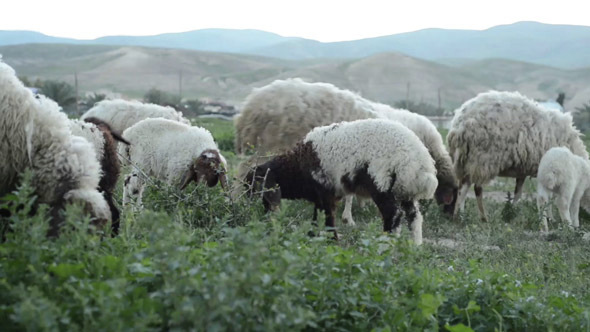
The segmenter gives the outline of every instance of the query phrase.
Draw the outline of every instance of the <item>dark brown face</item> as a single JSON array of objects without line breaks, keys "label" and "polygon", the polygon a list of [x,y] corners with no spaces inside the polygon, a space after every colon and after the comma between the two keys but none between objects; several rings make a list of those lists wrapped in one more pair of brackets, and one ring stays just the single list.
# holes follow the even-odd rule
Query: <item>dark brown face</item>
[{"label": "dark brown face", "polygon": [[262,198],[264,207],[266,211],[277,210],[280,205],[281,197],[281,192],[280,188],[276,182],[273,172],[266,168],[259,168],[254,171],[250,171],[246,177],[246,184],[248,191],[250,197],[257,197],[259,194]]},{"label": "dark brown face", "polygon": [[454,208],[457,197],[458,190],[456,187],[442,184],[437,187],[434,196],[438,204],[443,206],[443,210],[445,214],[452,215],[454,211]]},{"label": "dark brown face", "polygon": [[221,162],[221,158],[218,152],[214,150],[208,149],[203,152],[195,161],[188,171],[184,175],[181,184],[181,190],[183,189],[192,181],[198,182],[203,181],[210,187],[215,186],[219,181],[225,190],[227,187],[227,179],[225,167]]}]

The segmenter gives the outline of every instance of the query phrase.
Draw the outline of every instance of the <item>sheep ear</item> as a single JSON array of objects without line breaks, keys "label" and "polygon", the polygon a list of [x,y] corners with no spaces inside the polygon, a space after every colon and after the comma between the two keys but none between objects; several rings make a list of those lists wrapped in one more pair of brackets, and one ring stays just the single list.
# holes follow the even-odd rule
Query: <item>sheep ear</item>
[{"label": "sheep ear", "polygon": [[192,166],[187,170],[184,172],[180,185],[180,190],[184,190],[185,187],[195,178],[196,178],[195,175],[194,166],[190,165]]}]

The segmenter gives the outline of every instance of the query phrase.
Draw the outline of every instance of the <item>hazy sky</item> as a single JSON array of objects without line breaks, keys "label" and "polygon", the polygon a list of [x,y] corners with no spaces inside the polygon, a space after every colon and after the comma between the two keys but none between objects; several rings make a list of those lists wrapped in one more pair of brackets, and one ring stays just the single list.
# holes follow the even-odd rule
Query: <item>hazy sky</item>
[{"label": "hazy sky", "polygon": [[88,39],[109,35],[151,35],[170,32],[180,32],[208,28],[258,29],[276,33],[285,36],[296,36],[325,41],[350,40],[418,30],[431,27],[455,29],[484,29],[495,25],[512,23],[523,20],[557,24],[590,25],[590,18],[582,0],[539,1],[497,0],[480,1],[476,0],[407,0],[403,1],[349,0],[334,1],[330,0],[208,0],[204,1],[176,0],[157,1],[117,0],[88,1],[84,0],[3,0],[0,8],[3,13],[0,23],[0,30],[29,30],[38,31],[52,36]]}]

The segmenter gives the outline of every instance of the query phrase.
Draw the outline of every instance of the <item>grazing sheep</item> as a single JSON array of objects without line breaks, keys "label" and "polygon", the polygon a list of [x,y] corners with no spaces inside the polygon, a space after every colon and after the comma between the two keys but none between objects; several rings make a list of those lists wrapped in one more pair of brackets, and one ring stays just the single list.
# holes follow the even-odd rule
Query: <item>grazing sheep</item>
[{"label": "grazing sheep", "polygon": [[580,136],[580,132],[573,126],[571,115],[544,108],[517,92],[506,92],[490,91],[479,95],[463,104],[455,113],[447,139],[450,152],[453,159],[456,176],[460,180],[461,188],[457,200],[458,210],[463,208],[466,195],[471,183],[475,184],[475,192],[481,219],[487,221],[482,198],[482,185],[499,176],[516,178],[514,203],[520,198],[524,181],[527,176],[536,176],[540,160],[547,150],[553,147],[567,146],[574,154],[588,158],[588,154]]},{"label": "grazing sheep", "polygon": [[[374,110],[380,117],[399,122],[415,133],[428,150],[435,162],[437,173],[438,186],[434,196],[438,204],[443,206],[443,211],[449,215],[453,215],[458,188],[458,182],[455,175],[451,158],[447,150],[444,145],[442,137],[436,128],[429,119],[424,116],[405,110],[392,108],[388,105],[373,103]],[[352,196],[347,196],[345,203],[345,208],[342,217],[343,221],[348,220],[349,223],[354,224],[351,212]]]},{"label": "grazing sheep", "polygon": [[175,121],[159,118],[141,120],[123,132],[123,137],[131,143],[131,145],[118,147],[122,155],[141,171],[135,171],[125,177],[124,197],[123,201],[125,205],[132,196],[138,195],[137,205],[141,205],[141,199],[145,182],[142,171],[146,175],[155,177],[171,185],[178,185],[182,191],[191,181],[205,181],[209,187],[215,186],[219,180],[223,189],[227,188],[226,162],[216,145],[210,132],[203,128],[191,126]]},{"label": "grazing sheep", "polygon": [[148,118],[163,118],[176,121],[190,125],[190,121],[183,117],[181,112],[177,111],[171,107],[165,107],[163,106],[135,101],[128,101],[120,100],[104,100],[99,102],[93,107],[81,116],[81,120],[91,117],[97,118],[109,124],[111,129],[116,132],[121,133],[128,128],[142,120]]},{"label": "grazing sheep", "polygon": [[277,80],[266,86],[254,90],[247,98],[240,114],[235,118],[236,136],[236,149],[238,153],[243,153],[253,144],[257,152],[262,154],[269,153],[283,152],[290,149],[310,131],[315,127],[343,121],[351,121],[359,119],[376,118],[376,114],[371,112],[371,102],[349,91],[339,89],[331,84],[325,83],[308,83],[297,79]]},{"label": "grazing sheep", "polygon": [[[291,148],[309,132],[312,128],[337,122],[380,117],[398,121],[416,133],[430,152],[436,163],[439,185],[435,196],[439,204],[444,205],[444,210],[451,215],[454,210],[454,203],[457,193],[457,181],[453,172],[451,159],[443,144],[442,138],[434,125],[424,116],[404,110],[394,109],[387,105],[377,103],[367,100],[352,92],[340,89],[328,83],[306,83],[300,79],[276,80],[267,86],[254,90],[247,98],[242,111],[235,119],[236,135],[236,148],[238,153],[244,153],[252,144],[259,154],[284,152]],[[354,223],[351,212],[352,196],[346,198],[345,208],[342,218],[344,222]],[[239,178],[243,178],[248,169],[248,165],[240,165]],[[270,158],[256,158],[265,162]]]},{"label": "grazing sheep", "polygon": [[43,96],[37,97],[18,80],[13,69],[0,60],[0,137],[0,161],[0,197],[16,189],[19,174],[28,167],[32,172],[32,181],[37,197],[37,203],[49,204],[51,220],[48,235],[53,236],[57,235],[64,216],[60,212],[68,202],[79,202],[95,218],[93,224],[102,225],[110,220],[111,216],[108,205],[103,197],[97,190],[100,177],[100,167],[91,144],[83,138],[71,135],[68,125],[68,119],[57,104]]},{"label": "grazing sheep", "polygon": [[[262,195],[264,205],[267,211],[278,207],[281,199],[305,199],[315,204],[315,209],[322,209],[326,215],[326,226],[334,228],[334,211],[336,201],[348,193],[371,197],[381,212],[384,222],[384,231],[399,230],[401,214],[398,210],[398,201],[413,231],[413,237],[416,244],[422,244],[422,217],[418,208],[417,200],[431,198],[437,186],[436,172],[433,159],[415,134],[401,124],[383,119],[367,119],[350,122],[343,122],[313,129],[306,137],[291,150],[259,166],[247,175],[247,182],[255,184],[250,190],[255,191],[266,190]],[[314,220],[318,216],[314,212]],[[336,230],[333,235],[337,238]]]},{"label": "grazing sheep", "polygon": [[98,189],[103,195],[109,206],[112,218],[112,235],[118,234],[120,214],[114,203],[113,193],[117,183],[120,172],[120,165],[117,153],[115,140],[128,145],[129,143],[117,133],[111,130],[109,126],[105,122],[93,117],[87,117],[84,121],[76,120],[69,120],[70,129],[73,135],[80,136],[91,142],[93,146],[101,166],[102,174],[98,187]]},{"label": "grazing sheep", "polygon": [[550,216],[552,219],[551,208],[546,205],[555,194],[557,205],[562,221],[567,222],[570,227],[579,227],[579,213],[580,205],[590,212],[590,161],[574,154],[566,147],[555,147],[546,152],[540,162],[537,175],[537,205],[540,212],[543,224],[541,229],[545,232],[548,232],[547,217],[543,211],[548,207]]}]

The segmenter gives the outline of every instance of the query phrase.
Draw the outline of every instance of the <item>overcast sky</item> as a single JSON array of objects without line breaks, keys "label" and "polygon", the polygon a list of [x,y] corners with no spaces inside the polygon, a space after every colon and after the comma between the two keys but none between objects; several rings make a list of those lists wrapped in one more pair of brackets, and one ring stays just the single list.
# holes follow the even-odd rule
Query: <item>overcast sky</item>
[{"label": "overcast sky", "polygon": [[500,0],[489,1],[467,0],[407,0],[403,1],[349,0],[334,1],[330,0],[209,0],[205,1],[177,0],[156,1],[142,0],[103,0],[97,1],[75,0],[2,0],[0,30],[31,30],[54,36],[84,39],[90,39],[110,35],[152,35],[171,32],[180,32],[208,28],[257,29],[276,33],[285,36],[295,36],[319,40],[324,42],[360,39],[430,28],[469,29],[485,29],[492,26],[526,20],[557,24],[590,25],[590,18],[582,0],[538,1]]}]

